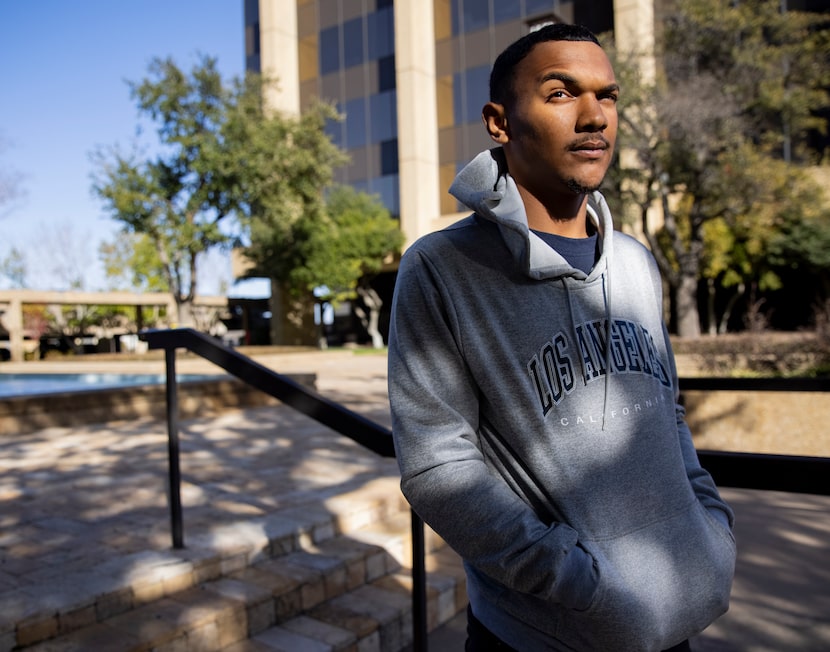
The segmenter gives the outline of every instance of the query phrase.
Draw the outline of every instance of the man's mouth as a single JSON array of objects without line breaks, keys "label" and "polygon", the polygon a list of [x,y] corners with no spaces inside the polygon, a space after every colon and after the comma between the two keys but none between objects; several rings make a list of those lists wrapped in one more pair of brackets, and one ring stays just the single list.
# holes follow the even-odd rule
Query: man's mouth
[{"label": "man's mouth", "polygon": [[581,141],[572,145],[570,149],[573,151],[585,151],[590,152],[599,150],[603,151],[609,148],[609,144],[607,140],[603,138],[595,138],[588,140]]}]

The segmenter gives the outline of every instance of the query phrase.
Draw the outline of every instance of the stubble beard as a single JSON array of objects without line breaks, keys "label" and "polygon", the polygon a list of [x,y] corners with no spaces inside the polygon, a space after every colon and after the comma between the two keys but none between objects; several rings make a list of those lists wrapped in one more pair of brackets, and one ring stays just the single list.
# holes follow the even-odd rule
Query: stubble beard
[{"label": "stubble beard", "polygon": [[569,190],[576,194],[580,194],[584,195],[589,194],[600,189],[602,181],[595,184],[587,185],[573,178],[566,180],[566,185]]}]

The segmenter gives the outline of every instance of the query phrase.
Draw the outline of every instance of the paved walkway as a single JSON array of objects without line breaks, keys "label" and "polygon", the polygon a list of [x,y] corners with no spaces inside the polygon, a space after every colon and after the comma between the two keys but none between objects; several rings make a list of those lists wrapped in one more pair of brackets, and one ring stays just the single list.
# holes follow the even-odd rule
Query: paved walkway
[{"label": "paved walkway", "polygon": [[[165,492],[167,456],[165,424],[150,419],[73,428],[50,428],[27,435],[0,438],[0,612],[19,607],[20,596],[74,570],[82,570],[125,555],[141,555],[170,547],[170,532]],[[277,508],[299,508],[312,496],[335,500],[337,495],[378,482],[388,488],[396,483],[397,470],[393,460],[380,459],[342,438],[336,438],[306,418],[280,406],[233,411],[212,419],[194,419],[183,422],[182,459],[185,538],[196,535],[205,526],[254,518]],[[739,563],[731,610],[693,643],[696,652],[827,652],[830,642],[830,497],[723,489],[738,514]],[[384,356],[340,351],[261,356],[257,360],[282,373],[316,372],[318,391],[385,425],[389,425]],[[133,373],[162,371],[164,362],[80,362],[71,371],[107,369]],[[433,634],[431,652],[463,650],[463,618]],[[205,373],[210,364],[188,358],[179,362],[179,373]],[[67,364],[55,362],[21,367],[44,372]],[[3,364],[2,371],[21,371]]]},{"label": "paved walkway", "polygon": [[[804,496],[792,494],[727,489],[721,491],[737,512],[736,534],[739,550],[738,564],[729,612],[692,641],[692,652],[830,652],[830,497]],[[452,621],[431,635],[431,652],[462,651],[466,618],[461,614]]]}]

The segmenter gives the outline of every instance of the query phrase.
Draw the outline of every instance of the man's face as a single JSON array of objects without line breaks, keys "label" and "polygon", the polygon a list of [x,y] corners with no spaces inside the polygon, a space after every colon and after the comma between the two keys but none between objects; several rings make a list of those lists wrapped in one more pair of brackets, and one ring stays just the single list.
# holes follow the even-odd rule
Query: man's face
[{"label": "man's face", "polygon": [[514,98],[508,106],[502,107],[504,114],[503,144],[510,173],[518,183],[546,204],[565,194],[582,194],[599,188],[611,162],[618,123],[616,104],[619,90],[612,67],[604,51],[593,42],[550,41],[537,44],[516,68],[513,82]]}]

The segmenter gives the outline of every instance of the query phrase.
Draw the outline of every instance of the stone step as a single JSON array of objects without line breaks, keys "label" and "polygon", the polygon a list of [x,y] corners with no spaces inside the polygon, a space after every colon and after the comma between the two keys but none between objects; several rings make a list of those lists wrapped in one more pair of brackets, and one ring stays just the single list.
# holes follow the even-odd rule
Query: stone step
[{"label": "stone step", "polygon": [[[226,648],[223,652],[297,652],[301,651],[388,652],[399,652],[410,648],[412,642],[411,575],[404,570],[384,577],[323,603],[303,614]],[[430,632],[450,620],[467,605],[463,568],[458,557],[448,549],[444,549],[427,557],[428,564],[434,568],[427,576],[427,628]]]},{"label": "stone step", "polygon": [[[117,599],[103,592],[93,604],[73,610],[65,607],[53,618],[31,617],[17,628],[17,649],[41,652],[93,650],[107,652],[184,651],[197,652],[260,650],[341,650],[397,652],[411,642],[410,515],[398,493],[373,488],[328,500],[325,508],[311,508],[283,514],[267,522],[247,521],[193,537],[192,549],[158,555],[169,561],[135,570],[130,592]],[[427,528],[428,571],[428,626],[432,629],[448,620],[467,604],[460,560]],[[208,549],[215,552],[209,562],[203,551]]]},{"label": "stone step", "polygon": [[185,510],[185,549],[150,549],[104,558],[95,558],[95,549],[85,549],[81,544],[75,554],[79,559],[58,559],[41,569],[41,578],[20,589],[0,593],[0,652],[21,648],[83,628],[253,565],[259,561],[307,549],[338,536],[373,526],[377,522],[409,513],[408,507],[400,493],[397,479],[380,476],[337,494],[321,496],[320,490],[305,502],[299,502],[261,517],[226,522],[216,525],[187,521],[193,510]]}]

